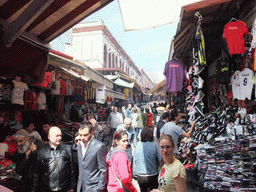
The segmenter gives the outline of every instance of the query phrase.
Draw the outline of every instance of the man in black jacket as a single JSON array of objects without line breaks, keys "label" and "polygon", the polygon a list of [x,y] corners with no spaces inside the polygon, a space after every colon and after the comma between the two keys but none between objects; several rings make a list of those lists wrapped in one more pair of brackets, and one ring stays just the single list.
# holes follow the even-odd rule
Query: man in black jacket
[{"label": "man in black jacket", "polygon": [[39,191],[44,192],[50,192],[54,191],[61,192],[73,192],[75,187],[75,177],[72,159],[71,146],[66,145],[61,143],[62,137],[61,130],[57,127],[50,127],[48,138],[50,142],[38,151],[36,160],[35,161],[35,167],[33,175],[33,182],[31,192],[37,192]]},{"label": "man in black jacket", "polygon": [[29,141],[29,134],[26,130],[22,129],[17,131],[14,135],[17,143],[18,149],[15,153],[12,160],[16,163],[16,166],[15,171],[22,176],[22,184],[20,190],[21,192],[25,192],[29,191],[32,181],[32,162],[34,157],[35,159],[35,155],[37,148],[37,147],[34,143]]},{"label": "man in black jacket", "polygon": [[165,123],[169,121],[169,112],[165,112],[164,114],[163,112],[162,118],[164,119],[160,119],[157,124],[157,139],[161,138],[160,137],[160,130],[163,126]]}]

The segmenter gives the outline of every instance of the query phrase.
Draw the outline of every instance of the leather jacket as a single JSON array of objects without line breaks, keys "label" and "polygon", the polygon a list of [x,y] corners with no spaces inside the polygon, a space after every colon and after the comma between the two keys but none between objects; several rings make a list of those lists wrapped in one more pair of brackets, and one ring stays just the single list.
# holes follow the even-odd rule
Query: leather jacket
[{"label": "leather jacket", "polygon": [[33,176],[33,183],[31,189],[32,192],[36,192],[40,189],[43,191],[54,191],[66,189],[75,189],[75,175],[73,166],[71,150],[71,146],[66,145],[61,143],[56,149],[52,148],[48,143],[43,148],[38,151]]}]

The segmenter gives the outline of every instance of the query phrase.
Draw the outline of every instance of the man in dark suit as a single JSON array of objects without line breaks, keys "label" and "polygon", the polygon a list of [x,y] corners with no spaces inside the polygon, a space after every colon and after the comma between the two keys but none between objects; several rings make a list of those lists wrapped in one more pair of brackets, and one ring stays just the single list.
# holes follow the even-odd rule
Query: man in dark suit
[{"label": "man in dark suit", "polygon": [[78,157],[79,173],[79,177],[77,187],[77,192],[101,192],[106,190],[107,176],[107,168],[108,166],[105,159],[107,154],[107,149],[105,144],[98,140],[93,137],[94,132],[93,127],[82,124],[79,129],[79,133],[81,140],[78,145],[77,149]]}]

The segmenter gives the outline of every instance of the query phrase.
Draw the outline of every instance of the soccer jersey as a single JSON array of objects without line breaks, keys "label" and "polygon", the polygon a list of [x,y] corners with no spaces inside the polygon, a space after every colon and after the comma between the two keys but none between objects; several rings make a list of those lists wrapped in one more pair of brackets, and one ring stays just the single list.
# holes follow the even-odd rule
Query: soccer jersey
[{"label": "soccer jersey", "polygon": [[245,35],[249,33],[246,25],[244,22],[237,20],[236,21],[227,23],[224,28],[223,36],[226,40],[230,55],[235,54],[240,54],[245,53],[244,35]]},{"label": "soccer jersey", "polygon": [[240,71],[238,70],[236,71],[235,71],[231,77],[232,90],[233,94],[233,98],[235,99],[235,98],[240,100],[240,80],[239,82]]},{"label": "soccer jersey", "polygon": [[240,83],[240,98],[241,100],[245,100],[245,98],[249,98],[247,99],[251,100],[252,89],[254,84],[254,74],[252,70],[248,68],[246,68],[241,72],[240,73],[239,79]]}]

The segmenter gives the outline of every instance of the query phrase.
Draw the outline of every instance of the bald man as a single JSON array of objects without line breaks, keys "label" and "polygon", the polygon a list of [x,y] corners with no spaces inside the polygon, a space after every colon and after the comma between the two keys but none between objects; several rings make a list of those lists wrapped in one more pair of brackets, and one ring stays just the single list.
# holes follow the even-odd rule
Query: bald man
[{"label": "bald man", "polygon": [[54,191],[61,192],[73,192],[75,187],[75,177],[72,159],[71,150],[71,146],[66,145],[61,142],[62,138],[62,134],[61,130],[57,127],[50,127],[48,136],[49,142],[43,148],[39,150],[37,154],[37,158],[35,163],[35,167],[33,175],[33,183],[31,191],[34,192],[50,192]]}]

